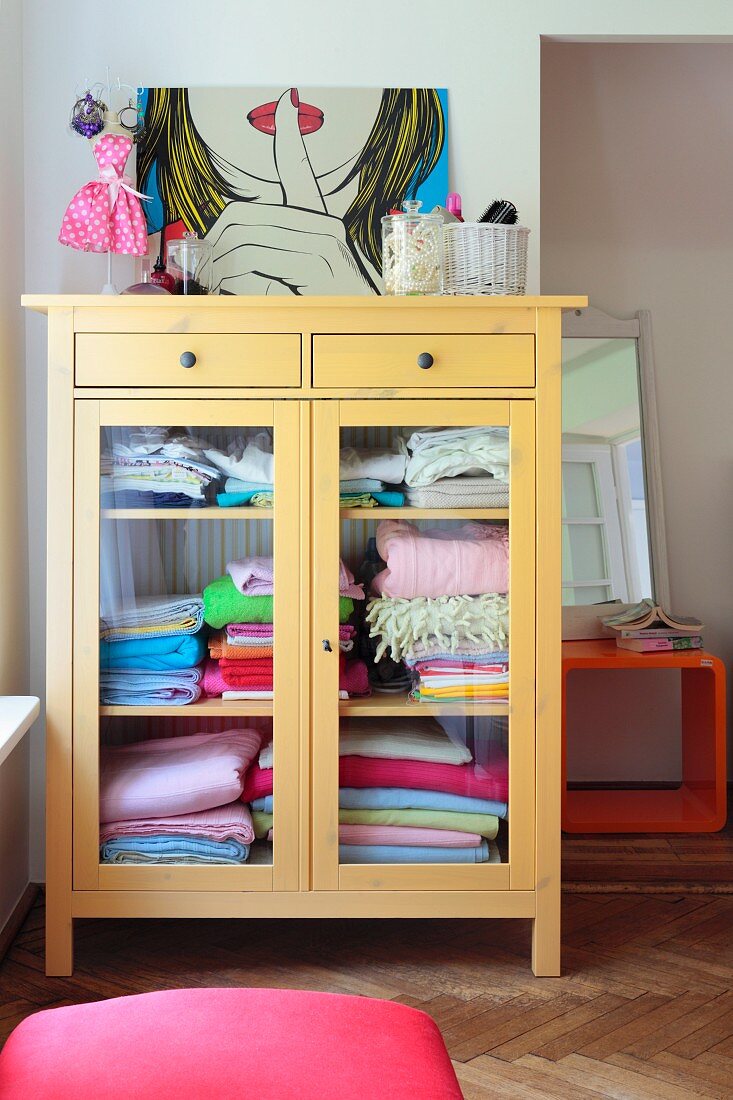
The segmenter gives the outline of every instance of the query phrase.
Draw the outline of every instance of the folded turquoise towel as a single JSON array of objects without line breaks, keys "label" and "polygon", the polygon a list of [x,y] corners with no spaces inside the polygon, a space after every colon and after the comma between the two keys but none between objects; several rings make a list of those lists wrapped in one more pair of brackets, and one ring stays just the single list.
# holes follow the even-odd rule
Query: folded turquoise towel
[{"label": "folded turquoise towel", "polygon": [[404,493],[397,491],[392,490],[388,491],[374,491],[371,494],[380,506],[395,507],[401,507],[404,505],[405,497]]},{"label": "folded turquoise towel", "polygon": [[206,654],[205,631],[201,630],[195,634],[183,634],[160,637],[114,641],[110,642],[100,641],[100,670],[138,670],[161,671],[191,668],[200,663]]},{"label": "folded turquoise towel", "polygon": [[215,841],[198,838],[164,835],[128,836],[108,841],[100,846],[101,863],[242,863],[247,860],[250,847],[233,840]]},{"label": "folded turquoise towel", "polygon": [[481,844],[474,848],[454,848],[393,846],[381,845],[339,845],[339,862],[343,864],[391,864],[472,863],[494,862],[490,857],[490,849],[488,840],[483,840]]},{"label": "folded turquoise towel", "polygon": [[232,477],[228,477],[225,482],[224,489],[226,493],[253,492],[273,492],[273,485],[270,483],[260,483],[247,481]]}]

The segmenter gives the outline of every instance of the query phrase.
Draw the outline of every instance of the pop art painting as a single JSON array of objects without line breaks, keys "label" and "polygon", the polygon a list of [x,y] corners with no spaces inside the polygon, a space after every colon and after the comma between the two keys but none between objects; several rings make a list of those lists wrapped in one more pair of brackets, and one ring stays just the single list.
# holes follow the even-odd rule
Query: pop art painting
[{"label": "pop art painting", "polygon": [[[145,124],[137,155],[138,188],[153,200],[144,204],[150,237],[172,239],[192,230],[211,241],[213,249],[213,290],[220,294],[381,294],[381,217],[411,198],[421,199],[423,212],[444,203],[448,189],[447,95],[444,89],[234,88],[191,88],[144,88],[139,100]],[[151,253],[159,251],[158,239],[151,239]]]}]

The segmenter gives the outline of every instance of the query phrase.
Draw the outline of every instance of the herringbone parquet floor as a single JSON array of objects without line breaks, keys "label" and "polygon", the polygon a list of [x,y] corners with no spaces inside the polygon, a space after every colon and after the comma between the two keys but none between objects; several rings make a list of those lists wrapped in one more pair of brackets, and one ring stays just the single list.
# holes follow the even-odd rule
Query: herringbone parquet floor
[{"label": "herringbone parquet floor", "polygon": [[534,979],[529,968],[529,926],[521,921],[351,921],[319,922],[133,921],[83,922],[78,926],[75,976],[50,980],[43,975],[43,909],[35,906],[0,970],[0,1037],[2,1041],[19,1020],[40,1008],[156,989],[189,986],[289,986],[396,999],[427,1011],[439,1022],[467,1100],[496,1097],[571,1100],[613,1098],[733,1098],[733,897],[701,895],[573,894],[564,897],[564,976],[559,979]]}]

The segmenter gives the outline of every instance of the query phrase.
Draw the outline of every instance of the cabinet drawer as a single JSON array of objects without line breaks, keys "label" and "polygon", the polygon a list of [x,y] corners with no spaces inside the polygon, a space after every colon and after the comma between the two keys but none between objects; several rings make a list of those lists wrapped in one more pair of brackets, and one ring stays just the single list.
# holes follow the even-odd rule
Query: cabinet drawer
[{"label": "cabinet drawer", "polygon": [[451,334],[365,335],[318,335],[313,337],[313,385],[318,388],[444,388],[512,386],[535,386],[535,359],[534,336],[530,334]]},{"label": "cabinet drawer", "polygon": [[[75,356],[75,382],[76,386],[201,387],[297,387],[301,380],[301,338],[299,334],[193,334],[189,333],[141,334],[118,334],[84,333],[76,335]],[[191,361],[191,355],[195,358],[191,366],[182,365]]]}]

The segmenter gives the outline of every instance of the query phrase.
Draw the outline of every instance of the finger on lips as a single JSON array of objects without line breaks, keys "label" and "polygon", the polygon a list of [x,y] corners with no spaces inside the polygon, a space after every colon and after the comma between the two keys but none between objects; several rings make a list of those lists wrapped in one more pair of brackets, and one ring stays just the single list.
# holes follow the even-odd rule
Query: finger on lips
[{"label": "finger on lips", "polygon": [[326,213],[326,207],[311,165],[300,129],[298,118],[299,95],[297,88],[290,88],[278,100],[275,115],[274,158],[282,188],[284,205]]}]

